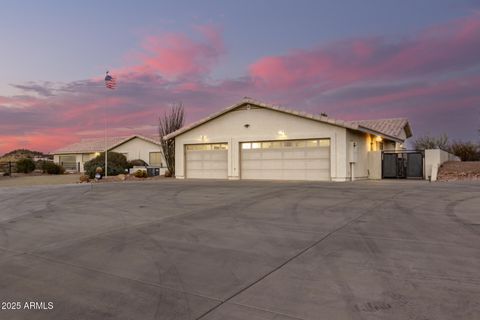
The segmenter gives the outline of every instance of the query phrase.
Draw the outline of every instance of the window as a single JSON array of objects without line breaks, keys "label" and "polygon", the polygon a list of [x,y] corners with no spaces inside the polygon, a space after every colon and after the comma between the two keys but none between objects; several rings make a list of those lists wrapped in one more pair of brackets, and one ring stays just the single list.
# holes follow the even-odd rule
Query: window
[{"label": "window", "polygon": [[250,145],[252,145],[252,149],[260,149],[261,147],[261,143],[259,142],[254,142]]},{"label": "window", "polygon": [[163,167],[162,158],[162,156],[161,152],[150,152],[149,155],[149,165],[152,166],[158,166]]},{"label": "window", "polygon": [[276,141],[254,142],[247,142],[241,143],[241,149],[262,149],[283,148],[303,148],[322,147],[326,147],[330,146],[330,139],[309,139],[307,140],[290,140]]},{"label": "window", "polygon": [[219,143],[217,144],[200,144],[190,145],[186,145],[186,150],[189,151],[202,151],[221,150],[228,150],[228,144],[224,143]]}]

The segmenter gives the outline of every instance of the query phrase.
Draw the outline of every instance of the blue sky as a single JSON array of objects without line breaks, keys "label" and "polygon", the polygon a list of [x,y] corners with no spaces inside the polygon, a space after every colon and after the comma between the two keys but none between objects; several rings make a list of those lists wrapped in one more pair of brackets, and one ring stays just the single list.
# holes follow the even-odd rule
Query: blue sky
[{"label": "blue sky", "polygon": [[[396,46],[403,49],[411,43],[428,42],[433,50],[439,50],[434,38],[443,37],[444,44],[454,43],[455,35],[448,35],[449,26],[459,32],[467,27],[476,28],[475,22],[479,19],[480,1],[271,1],[80,1],[2,1],[0,15],[0,37],[2,44],[0,55],[0,117],[12,118],[12,107],[19,122],[14,134],[10,127],[0,122],[0,137],[4,136],[4,149],[20,144],[34,147],[37,135],[53,136],[45,131],[46,123],[31,122],[36,111],[62,108],[60,103],[77,104],[77,109],[96,100],[93,94],[79,90],[75,97],[57,90],[82,81],[95,81],[108,68],[124,76],[125,91],[116,108],[124,113],[137,112],[136,105],[142,105],[142,112],[156,114],[172,100],[181,100],[189,103],[192,111],[187,118],[192,121],[245,96],[254,94],[257,99],[287,104],[293,108],[314,112],[321,109],[342,117],[359,114],[357,109],[353,114],[341,102],[337,108],[330,99],[334,92],[349,92],[387,86],[391,89],[403,86],[442,86],[438,81],[473,81],[478,75],[479,64],[468,55],[476,53],[475,37],[466,40],[465,48],[439,60],[437,71],[434,64],[421,72],[404,73],[397,69],[386,67],[377,82],[363,71],[354,77],[340,81],[330,68],[326,77],[309,76],[309,88],[298,82],[288,82],[280,89],[272,77],[280,75],[267,66],[273,56],[284,72],[301,72],[307,56],[311,64],[317,66],[327,54],[341,56],[357,43],[372,47],[383,60],[386,51]],[[164,42],[172,41],[182,39],[181,50],[207,65],[197,70],[174,71],[150,66],[139,71],[170,81],[167,89],[162,81],[158,83],[159,89],[146,92],[134,99],[126,99],[127,86],[133,76],[147,55],[165,57]],[[442,133],[441,125],[454,138],[476,139],[476,133],[442,122],[448,117],[441,111],[436,125],[427,126],[426,116],[398,112],[399,101],[389,101],[382,110],[363,105],[366,116],[406,116],[422,127],[418,133]],[[478,125],[478,112],[474,105],[479,97],[473,93],[452,92],[451,98],[467,93],[472,105],[461,109],[462,116],[471,113],[470,126]],[[54,91],[50,97],[39,97],[35,91],[25,90],[25,86],[46,86]],[[411,105],[428,103],[431,111],[434,96],[405,101]],[[208,26],[219,40],[214,44],[198,26]],[[181,94],[167,90],[175,84],[195,88]],[[271,82],[255,87],[244,82],[254,78]],[[137,126],[142,127],[139,119],[132,122],[118,123],[119,128]],[[96,127],[91,119],[78,118],[83,127]],[[156,38],[154,50],[146,44],[147,39]],[[57,128],[62,128],[61,119],[50,123]],[[428,30],[432,29],[439,33],[430,37]],[[220,96],[212,93],[215,88],[223,92]],[[446,60],[459,61],[445,67]],[[237,83],[236,90],[232,90],[232,83]],[[381,97],[386,89],[375,94]]]}]

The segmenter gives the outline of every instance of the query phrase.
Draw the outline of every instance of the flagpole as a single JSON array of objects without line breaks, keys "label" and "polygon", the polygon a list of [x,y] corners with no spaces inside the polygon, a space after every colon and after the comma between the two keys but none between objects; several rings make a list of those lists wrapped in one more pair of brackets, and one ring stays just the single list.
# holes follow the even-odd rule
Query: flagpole
[{"label": "flagpole", "polygon": [[[108,155],[107,134],[107,114],[108,94],[107,94],[105,103],[104,108],[104,114],[105,120],[104,118],[104,123],[105,129],[104,127],[105,138],[104,136],[105,142],[104,140],[105,146],[105,178],[109,177],[108,176]],[[111,90],[115,89],[116,83],[115,84],[115,79],[111,76],[109,75],[109,71],[106,71],[105,82],[106,88]]]},{"label": "flagpole", "polygon": [[[107,138],[107,103],[104,106],[104,135],[105,153],[105,178],[109,177],[108,176],[108,157]],[[108,102],[108,95],[106,101],[107,102]]]}]

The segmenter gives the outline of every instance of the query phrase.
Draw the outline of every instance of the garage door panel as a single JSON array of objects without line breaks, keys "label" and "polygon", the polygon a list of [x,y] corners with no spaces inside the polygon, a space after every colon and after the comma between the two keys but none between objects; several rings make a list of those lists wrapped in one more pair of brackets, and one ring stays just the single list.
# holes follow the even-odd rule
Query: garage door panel
[{"label": "garage door panel", "polygon": [[[193,145],[192,147],[186,146],[186,178],[207,179],[227,179],[228,171],[228,152],[226,149],[226,145],[220,150],[215,150],[213,145]],[[218,144],[214,145],[218,147]],[[204,150],[197,150],[202,149]]]},{"label": "garage door panel", "polygon": [[245,149],[241,146],[241,179],[248,179],[289,180],[330,180],[330,152],[329,141],[323,140],[321,144],[318,140],[304,140],[275,142],[275,148],[271,148],[273,142],[262,143],[258,142],[246,143],[250,145],[261,146],[267,145],[267,148]]}]

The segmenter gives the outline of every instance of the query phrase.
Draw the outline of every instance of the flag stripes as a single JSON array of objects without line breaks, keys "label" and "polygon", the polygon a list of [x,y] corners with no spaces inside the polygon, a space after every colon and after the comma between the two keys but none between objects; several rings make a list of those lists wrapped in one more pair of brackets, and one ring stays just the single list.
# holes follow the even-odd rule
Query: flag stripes
[{"label": "flag stripes", "polygon": [[116,88],[116,82],[115,78],[110,75],[109,74],[108,70],[105,77],[105,84],[106,88],[111,89],[113,89],[112,90]]}]

